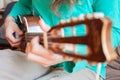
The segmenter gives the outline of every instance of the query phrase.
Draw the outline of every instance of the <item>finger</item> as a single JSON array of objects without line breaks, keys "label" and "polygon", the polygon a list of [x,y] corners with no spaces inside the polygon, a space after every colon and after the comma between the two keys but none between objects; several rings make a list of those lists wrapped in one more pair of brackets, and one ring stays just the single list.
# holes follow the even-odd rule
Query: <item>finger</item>
[{"label": "finger", "polygon": [[20,47],[18,46],[22,43],[20,42],[14,44],[8,41],[11,46],[14,47]]},{"label": "finger", "polygon": [[43,45],[42,47],[39,43],[39,37],[38,36],[34,38],[31,40],[31,45],[32,49],[31,47],[31,52],[42,56],[43,55],[39,53],[49,54],[48,53],[43,47]]},{"label": "finger", "polygon": [[[46,67],[50,66],[43,63],[39,63],[37,60],[33,60],[33,56],[34,58],[33,53],[31,56],[31,51],[30,53],[31,47],[31,43],[27,43],[26,49],[27,59],[31,61],[36,62],[44,66],[45,67]],[[32,57],[32,60],[31,58]]]},{"label": "finger", "polygon": [[56,54],[55,55],[52,51],[51,54],[48,50],[44,49],[41,45],[41,48],[39,47],[32,49],[31,52],[39,56],[43,57],[47,59],[53,60],[58,59],[63,59],[63,56]]},{"label": "finger", "polygon": [[28,60],[38,63],[46,67],[60,63],[64,61],[63,59],[59,59],[57,58],[53,60],[50,60],[43,57],[41,57],[32,53],[29,53]]},{"label": "finger", "polygon": [[15,47],[20,47],[18,46],[22,43],[21,42],[19,43],[13,44],[10,46]]},{"label": "finger", "polygon": [[42,18],[39,20],[39,24],[41,28],[44,32],[46,32],[50,30],[50,26],[47,25]]},{"label": "finger", "polygon": [[50,60],[48,60],[44,58],[34,54],[30,53],[29,53],[27,57],[28,60],[35,62],[42,65],[42,66],[46,66],[45,67],[53,65],[53,62]]},{"label": "finger", "polygon": [[31,52],[36,54],[40,54],[38,53],[42,52],[43,48],[44,49],[39,43],[40,41],[38,36],[37,36],[33,38],[30,43],[31,43]]},{"label": "finger", "polygon": [[27,55],[27,57],[29,52],[30,54],[30,46],[31,48],[29,41],[26,46],[25,52]]},{"label": "finger", "polygon": [[44,47],[39,44],[40,41],[38,36],[34,38],[31,40],[31,42],[32,50],[30,51],[37,52],[42,52],[48,54],[48,52],[43,48]]},{"label": "finger", "polygon": [[21,41],[22,39],[22,37],[16,39],[12,33],[12,31],[10,31],[6,34],[6,38],[12,43],[16,43]]},{"label": "finger", "polygon": [[48,50],[49,54],[49,58],[50,56],[52,60],[58,60],[56,61],[63,60],[63,56],[59,54],[57,54],[53,52],[50,50]]},{"label": "finger", "polygon": [[56,59],[62,59],[63,57],[61,55],[55,54],[51,51],[48,50],[44,48],[40,45],[39,44],[39,37],[36,37],[32,39],[31,42],[31,53],[33,53],[39,56],[41,56],[47,59],[53,60]]},{"label": "finger", "polygon": [[21,29],[20,31],[20,28],[15,24],[14,26],[16,27],[14,28],[16,33],[19,35],[22,35],[23,33]]},{"label": "finger", "polygon": [[12,41],[8,38],[6,38],[12,47],[16,47],[20,45],[21,43],[21,39],[23,38],[21,38],[17,41]]}]

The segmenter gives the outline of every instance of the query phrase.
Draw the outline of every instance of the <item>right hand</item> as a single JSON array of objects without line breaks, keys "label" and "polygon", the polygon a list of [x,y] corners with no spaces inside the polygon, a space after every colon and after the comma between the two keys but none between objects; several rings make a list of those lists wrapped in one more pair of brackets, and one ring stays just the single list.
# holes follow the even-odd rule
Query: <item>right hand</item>
[{"label": "right hand", "polygon": [[24,33],[20,30],[13,17],[9,16],[8,16],[5,21],[5,25],[4,28],[5,32],[5,36],[8,41],[12,47],[18,47],[21,43],[22,37],[16,38],[15,37],[14,33],[17,33],[19,36],[23,34]]}]

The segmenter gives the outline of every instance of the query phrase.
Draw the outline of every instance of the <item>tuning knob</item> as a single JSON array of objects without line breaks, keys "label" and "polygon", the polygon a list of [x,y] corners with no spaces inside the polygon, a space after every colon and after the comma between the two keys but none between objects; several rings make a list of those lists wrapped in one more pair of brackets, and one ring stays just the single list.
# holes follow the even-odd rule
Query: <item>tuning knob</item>
[{"label": "tuning knob", "polygon": [[60,20],[59,24],[65,24],[67,22],[64,20]]},{"label": "tuning knob", "polygon": [[100,12],[96,12],[94,13],[93,14],[94,18],[98,19],[99,18],[103,18],[104,16],[104,14]]},{"label": "tuning knob", "polygon": [[85,20],[85,16],[86,15],[82,14],[78,17],[78,20]]},{"label": "tuning knob", "polygon": [[93,14],[86,14],[85,19],[93,19]]},{"label": "tuning knob", "polygon": [[78,20],[78,18],[76,17],[74,17],[72,18],[71,19],[72,22],[77,22]]},{"label": "tuning knob", "polygon": [[69,23],[72,21],[69,19],[67,19],[66,22]]}]

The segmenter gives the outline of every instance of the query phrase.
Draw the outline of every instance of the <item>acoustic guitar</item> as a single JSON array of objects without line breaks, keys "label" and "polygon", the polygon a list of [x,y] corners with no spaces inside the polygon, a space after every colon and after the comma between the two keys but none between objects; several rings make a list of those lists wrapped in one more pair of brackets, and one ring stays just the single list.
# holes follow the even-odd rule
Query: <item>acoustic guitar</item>
[{"label": "acoustic guitar", "polygon": [[[75,17],[67,20],[64,20],[60,21],[58,25],[54,26],[46,33],[41,30],[39,25],[38,23],[41,18],[38,16],[19,16],[20,21],[21,25],[23,28],[24,35],[23,36],[23,40],[21,46],[22,51],[24,51],[26,43],[30,41],[33,37],[38,36],[39,36],[40,40],[40,42],[38,42],[46,48],[51,50],[57,54],[63,55],[65,59],[68,58],[72,58],[74,62],[75,61],[82,60],[87,60],[90,64],[90,62],[94,63],[103,62],[107,62],[112,60],[116,58],[116,53],[112,46],[111,41],[111,35],[110,37],[111,32],[111,28],[112,24],[111,20],[107,17],[106,17],[101,13],[94,13],[92,14],[80,15],[79,17]],[[83,25],[84,24],[86,28],[86,35],[84,36],[76,36],[75,29],[75,27],[79,25]],[[83,55],[77,52],[76,47],[77,44],[83,44],[87,46],[87,51],[86,55]],[[74,35],[66,37],[64,34],[64,28],[66,28],[69,27],[73,30],[70,32]],[[67,45],[67,49],[66,47]],[[70,47],[70,51],[69,49]]]}]

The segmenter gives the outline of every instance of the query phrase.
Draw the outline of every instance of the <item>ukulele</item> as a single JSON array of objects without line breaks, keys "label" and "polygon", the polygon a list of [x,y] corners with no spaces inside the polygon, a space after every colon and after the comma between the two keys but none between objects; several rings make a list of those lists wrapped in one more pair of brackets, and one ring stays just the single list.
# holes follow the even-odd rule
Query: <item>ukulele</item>
[{"label": "ukulele", "polygon": [[[67,20],[62,21],[61,20],[59,24],[53,27],[46,33],[42,31],[41,30],[39,25],[38,22],[41,18],[37,16],[19,16],[19,18],[21,25],[23,28],[24,35],[23,36],[23,40],[21,45],[21,49],[23,52],[26,45],[26,43],[30,41],[33,37],[38,36],[39,36],[40,40],[40,42],[39,43],[44,46],[44,48],[52,50],[54,53],[58,54],[63,55],[65,59],[70,58],[74,59],[72,60],[74,61],[83,60],[87,60],[90,64],[90,62],[92,63],[107,62],[112,60],[116,58],[116,53],[112,46],[111,41],[110,32],[111,34],[111,27],[112,23],[110,19],[107,17],[106,17],[101,13],[95,13],[91,14],[81,15],[79,17],[75,17]],[[86,35],[84,36],[76,36],[75,31],[75,26],[80,25],[81,25],[84,24],[86,28]],[[76,44],[83,44],[87,46],[87,51],[86,55],[82,55],[76,52]],[[69,37],[65,37],[64,32],[64,28],[67,28],[65,27],[70,27],[72,30],[72,32],[71,32],[73,35]],[[66,49],[66,45],[71,45],[72,47],[70,51]]]}]

